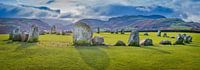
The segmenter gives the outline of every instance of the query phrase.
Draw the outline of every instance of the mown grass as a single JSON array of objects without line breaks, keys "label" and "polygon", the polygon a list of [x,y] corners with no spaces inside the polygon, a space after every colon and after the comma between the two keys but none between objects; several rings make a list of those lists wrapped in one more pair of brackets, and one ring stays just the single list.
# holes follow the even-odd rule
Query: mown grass
[{"label": "mown grass", "polygon": [[[193,41],[191,44],[181,45],[161,45],[158,43],[162,40],[169,40],[173,42],[176,40],[172,38],[157,37],[155,32],[149,32],[150,36],[144,36],[143,33],[140,33],[140,40],[147,38],[153,38],[154,46],[143,47],[117,46],[111,46],[105,47],[101,46],[89,47],[78,47],[76,48],[72,46],[72,36],[52,35],[44,35],[40,36],[40,41],[37,43],[30,43],[14,42],[8,41],[8,35],[0,35],[0,70],[200,70],[200,34],[196,33],[185,33],[193,37]],[[127,45],[129,33],[123,34],[125,35],[119,34],[101,33],[99,34],[94,34],[95,36],[99,35],[105,37],[105,44],[115,44],[119,40],[123,40]],[[179,32],[174,33],[168,32],[168,36],[176,36]]]}]

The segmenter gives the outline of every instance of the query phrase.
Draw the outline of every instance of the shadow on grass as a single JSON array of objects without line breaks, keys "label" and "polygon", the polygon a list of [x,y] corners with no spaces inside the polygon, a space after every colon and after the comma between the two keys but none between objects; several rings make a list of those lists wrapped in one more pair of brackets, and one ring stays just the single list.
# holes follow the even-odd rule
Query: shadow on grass
[{"label": "shadow on grass", "polygon": [[166,54],[171,54],[171,52],[165,51],[163,50],[150,47],[140,47],[146,49],[153,50]]},{"label": "shadow on grass", "polygon": [[96,70],[106,70],[106,69],[109,65],[110,60],[109,57],[106,52],[100,49],[100,47],[76,47],[77,51],[79,52],[81,57],[84,61],[89,66],[95,69]]}]

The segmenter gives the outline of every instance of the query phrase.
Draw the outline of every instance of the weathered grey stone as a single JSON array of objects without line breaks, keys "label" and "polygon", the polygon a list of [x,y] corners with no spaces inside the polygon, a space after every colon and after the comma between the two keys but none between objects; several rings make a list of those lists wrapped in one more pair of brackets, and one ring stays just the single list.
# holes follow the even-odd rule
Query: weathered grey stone
[{"label": "weathered grey stone", "polygon": [[183,42],[184,40],[183,36],[180,34],[178,34],[176,40],[177,41],[173,44],[185,44]]},{"label": "weathered grey stone", "polygon": [[171,41],[167,40],[162,40],[160,43],[160,44],[165,45],[171,45],[172,44]]},{"label": "weathered grey stone", "polygon": [[56,26],[54,24],[51,28],[51,34],[56,34]]},{"label": "weathered grey stone", "polygon": [[92,44],[95,45],[104,45],[104,37],[99,36],[95,36],[92,40]]},{"label": "weathered grey stone", "polygon": [[184,36],[184,41],[185,43],[189,43],[193,41],[190,40],[193,38],[190,36]]},{"label": "weathered grey stone", "polygon": [[115,34],[118,34],[118,29],[116,29],[115,32]]},{"label": "weathered grey stone", "polygon": [[137,29],[133,29],[135,30],[132,30],[129,38],[128,45],[131,46],[139,46],[139,33]]},{"label": "weathered grey stone", "polygon": [[80,46],[84,46],[91,45],[91,41],[93,34],[92,30],[89,25],[85,24],[87,23],[80,22],[78,22],[74,24],[73,37],[74,46],[75,45]]},{"label": "weathered grey stone", "polygon": [[145,32],[144,35],[147,36],[149,35],[148,32]]},{"label": "weathered grey stone", "polygon": [[13,32],[13,39],[11,40],[16,41],[21,41],[21,35],[20,37],[21,32],[19,28],[16,28]]},{"label": "weathered grey stone", "polygon": [[29,35],[26,31],[22,31],[21,34],[21,41],[23,42],[27,42],[28,40]]},{"label": "weathered grey stone", "polygon": [[113,46],[126,46],[126,45],[122,40],[118,40],[116,44]]},{"label": "weathered grey stone", "polygon": [[97,31],[98,35],[100,32],[100,28],[98,26]]},{"label": "weathered grey stone", "polygon": [[166,32],[165,34],[164,32],[163,37],[168,37]]},{"label": "weathered grey stone", "polygon": [[124,29],[121,29],[121,34],[125,34],[125,33]]},{"label": "weathered grey stone", "polygon": [[158,30],[157,35],[157,36],[161,36],[161,30]]},{"label": "weathered grey stone", "polygon": [[140,42],[140,45],[147,46],[152,46],[153,44],[153,40],[148,38],[143,40]]},{"label": "weathered grey stone", "polygon": [[29,30],[29,35],[28,42],[38,42],[39,38],[39,29],[36,25],[32,25],[30,32]]}]

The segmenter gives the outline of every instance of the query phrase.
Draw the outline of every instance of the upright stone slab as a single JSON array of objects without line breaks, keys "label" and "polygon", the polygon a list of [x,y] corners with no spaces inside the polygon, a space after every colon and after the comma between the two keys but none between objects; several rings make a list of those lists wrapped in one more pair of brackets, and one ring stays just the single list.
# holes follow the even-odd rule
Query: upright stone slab
[{"label": "upright stone slab", "polygon": [[98,35],[100,32],[100,28],[98,26],[97,31]]},{"label": "upright stone slab", "polygon": [[30,32],[29,30],[29,35],[28,42],[38,42],[39,36],[39,29],[36,25],[32,25]]},{"label": "upright stone slab", "polygon": [[157,35],[157,36],[161,36],[161,30],[158,30]]},{"label": "upright stone slab", "polygon": [[184,37],[184,41],[185,43],[189,43],[193,41],[191,41],[192,37],[188,35]]},{"label": "upright stone slab", "polygon": [[140,43],[139,38],[139,31],[137,29],[133,29],[135,30],[132,30],[129,38],[128,45],[131,46],[139,46],[139,41]]},{"label": "upright stone slab", "polygon": [[16,28],[13,32],[13,39],[11,40],[16,41],[21,41],[21,36],[20,35],[21,33],[20,28]]},{"label": "upright stone slab", "polygon": [[125,34],[125,33],[124,29],[121,29],[121,34]]},{"label": "upright stone slab", "polygon": [[93,34],[92,30],[89,25],[85,24],[87,23],[80,22],[78,22],[74,24],[73,37],[73,39],[74,45],[79,46],[86,46],[91,45],[91,41]]},{"label": "upright stone slab", "polygon": [[56,26],[54,24],[51,28],[51,34],[56,34]]},{"label": "upright stone slab", "polygon": [[180,34],[178,34],[176,40],[175,44],[185,44],[183,43],[184,39],[183,36]]}]

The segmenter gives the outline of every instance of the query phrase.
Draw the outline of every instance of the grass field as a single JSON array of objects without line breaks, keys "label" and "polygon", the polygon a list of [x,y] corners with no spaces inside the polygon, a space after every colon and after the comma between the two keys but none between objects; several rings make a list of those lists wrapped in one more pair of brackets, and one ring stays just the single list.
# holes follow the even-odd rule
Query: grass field
[{"label": "grass field", "polygon": [[[76,48],[72,46],[72,36],[52,35],[44,35],[40,36],[40,42],[36,43],[30,43],[14,42],[8,41],[8,35],[0,35],[0,70],[200,70],[200,34],[196,33],[185,33],[193,37],[193,41],[191,44],[181,45],[161,45],[158,43],[162,40],[170,40],[173,42],[176,40],[172,38],[157,37],[155,32],[151,32],[149,36],[144,36],[143,33],[140,33],[140,40],[147,38],[153,39],[154,46],[140,47],[120,46],[111,46],[105,47],[101,46],[101,47],[97,46],[89,47],[80,47]],[[128,41],[129,33],[123,34],[125,35],[119,34],[102,33],[100,34],[93,34],[96,36],[104,36],[106,44],[116,44],[117,40],[121,40],[127,43]],[[179,32],[174,33],[168,32],[168,36],[176,36]]]}]

